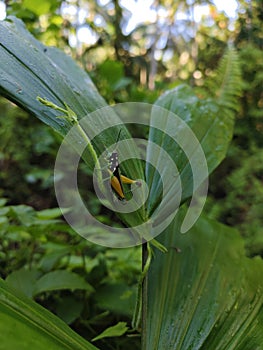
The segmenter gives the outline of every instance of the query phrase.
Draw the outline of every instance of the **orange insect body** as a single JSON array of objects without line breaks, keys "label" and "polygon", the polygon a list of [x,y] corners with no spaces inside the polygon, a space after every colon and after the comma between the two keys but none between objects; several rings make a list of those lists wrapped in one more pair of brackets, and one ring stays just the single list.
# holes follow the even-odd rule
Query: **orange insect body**
[{"label": "orange insect body", "polygon": [[[108,169],[111,176],[111,186],[112,188],[115,192],[120,200],[125,200],[125,196],[123,188],[123,184],[131,184],[136,183],[140,186],[140,183],[125,176],[121,175],[119,167],[118,155],[117,151],[113,151],[109,158],[109,165]],[[116,143],[118,142],[121,130],[120,129]]]},{"label": "orange insect body", "polygon": [[118,197],[120,200],[124,200],[125,198],[124,192],[123,189],[122,184],[117,177],[113,175],[111,178],[111,186],[114,191],[115,191],[118,196]]}]

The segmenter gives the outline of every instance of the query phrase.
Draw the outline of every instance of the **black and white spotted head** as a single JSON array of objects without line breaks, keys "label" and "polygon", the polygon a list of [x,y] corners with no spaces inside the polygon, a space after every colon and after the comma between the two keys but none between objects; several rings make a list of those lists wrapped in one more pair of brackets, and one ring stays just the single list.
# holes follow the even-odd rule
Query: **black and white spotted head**
[{"label": "black and white spotted head", "polygon": [[[109,170],[113,173],[117,170],[119,166],[118,153],[116,149],[110,154],[110,156],[108,158],[109,164],[108,166]],[[116,148],[118,143],[120,136],[122,129],[120,129],[116,140]]]},{"label": "black and white spotted head", "polygon": [[109,160],[109,164],[108,166],[109,170],[113,173],[115,172],[119,165],[118,157],[118,153],[117,151],[113,151],[109,157],[108,160]]}]

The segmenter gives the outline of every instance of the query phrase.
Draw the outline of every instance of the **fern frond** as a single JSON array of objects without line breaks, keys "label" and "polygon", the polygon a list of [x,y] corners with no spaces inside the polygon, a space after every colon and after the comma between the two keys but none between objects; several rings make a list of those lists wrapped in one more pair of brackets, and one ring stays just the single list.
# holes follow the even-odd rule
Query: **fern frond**
[{"label": "fern frond", "polygon": [[207,80],[206,86],[210,93],[210,96],[215,99],[218,104],[224,108],[224,110],[228,112],[232,115],[239,110],[239,98],[242,94],[243,87],[242,89],[243,84],[239,62],[239,58],[237,53],[235,49],[229,48],[220,61],[217,69],[214,76]]}]

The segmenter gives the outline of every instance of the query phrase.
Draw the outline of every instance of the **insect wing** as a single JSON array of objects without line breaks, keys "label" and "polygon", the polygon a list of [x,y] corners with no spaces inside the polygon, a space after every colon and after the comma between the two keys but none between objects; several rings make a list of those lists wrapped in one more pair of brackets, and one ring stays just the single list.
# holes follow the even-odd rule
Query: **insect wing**
[{"label": "insect wing", "polygon": [[111,186],[112,188],[115,192],[120,200],[124,200],[125,198],[123,187],[121,179],[120,170],[118,165],[113,172],[111,179]]}]

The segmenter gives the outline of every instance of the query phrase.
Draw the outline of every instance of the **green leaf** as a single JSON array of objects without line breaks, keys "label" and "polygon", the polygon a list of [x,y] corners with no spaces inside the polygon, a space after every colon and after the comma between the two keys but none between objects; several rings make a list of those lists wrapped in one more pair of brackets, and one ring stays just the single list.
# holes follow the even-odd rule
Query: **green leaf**
[{"label": "green leaf", "polygon": [[82,289],[86,290],[91,293],[94,291],[92,286],[86,282],[84,278],[73,272],[69,271],[60,270],[58,271],[52,271],[48,273],[43,276],[37,281],[35,290],[34,295],[44,292],[53,290],[70,289],[72,290],[77,289]]},{"label": "green leaf", "polygon": [[233,118],[233,112],[238,112],[240,108],[239,97],[242,96],[242,91],[244,88],[244,83],[242,80],[239,58],[236,50],[230,47],[225,54],[219,63],[219,64],[214,76],[206,80],[205,85],[208,91],[213,93],[212,97],[214,97],[223,110],[228,116],[228,118]]},{"label": "green leaf", "polygon": [[95,350],[98,349],[82,338],[71,329],[62,321],[57,317],[36,303],[11,289],[4,281],[0,279],[0,332],[1,336],[0,350],[15,349],[26,350],[30,349],[47,350]]},{"label": "green leaf", "polygon": [[[0,93],[50,126],[65,137],[71,129],[70,138],[70,149],[81,154],[88,167],[93,170],[95,158],[94,154],[100,155],[105,150],[106,146],[114,145],[120,128],[122,128],[121,139],[130,138],[130,135],[118,116],[111,107],[107,107],[106,103],[98,92],[87,73],[80,68],[73,60],[58,49],[45,46],[34,38],[26,29],[23,23],[15,17],[8,17],[8,19],[0,22],[0,35],[1,39],[0,52]],[[143,164],[139,161],[137,145],[129,143],[129,147],[124,145],[123,150],[128,160],[122,167],[125,175],[133,179],[144,179]],[[120,214],[121,220],[128,226],[134,227],[143,222],[145,218],[143,207],[134,213]],[[37,96],[64,110],[72,111],[78,120],[77,128],[72,128],[72,122],[65,116],[61,119],[61,111],[39,102]],[[84,153],[82,145],[90,147]],[[91,145],[89,140],[93,140]],[[91,148],[95,152],[90,152]]]},{"label": "green leaf", "polygon": [[[150,189],[147,206],[149,215],[153,214],[162,200],[162,204],[158,207],[158,219],[161,223],[178,208],[179,204],[184,202],[194,193],[213,170],[218,166],[225,156],[227,150],[232,137],[234,121],[233,118],[228,118],[228,114],[224,113],[218,104],[210,99],[202,100],[196,96],[191,88],[185,85],[181,85],[174,89],[163,94],[157,101],[151,117],[151,127],[149,135],[149,145],[147,150],[149,162],[157,166],[158,172],[151,166],[146,166],[146,180]],[[164,152],[168,153],[176,167],[175,169],[167,165]],[[156,152],[154,144],[157,144],[162,150],[162,152]],[[160,178],[168,183],[164,186]]]},{"label": "green leaf", "polygon": [[5,281],[10,286],[19,291],[23,293],[27,296],[31,298],[33,297],[36,286],[36,282],[40,275],[40,272],[37,270],[27,270],[23,268],[20,269],[15,271],[8,275]]},{"label": "green leaf", "polygon": [[27,227],[31,226],[34,223],[35,219],[35,212],[32,207],[25,205],[15,205],[17,206],[12,206],[10,207],[11,211],[11,216],[15,218],[17,220],[23,225]]},{"label": "green leaf", "polygon": [[214,350],[231,349],[239,350],[250,349],[262,349],[263,339],[263,282],[262,278],[263,264],[262,259],[248,259],[244,254],[243,241],[235,230],[202,217],[191,230],[184,236],[178,232],[184,214],[182,209],[174,221],[161,236],[161,242],[170,250],[165,254],[157,251],[151,265],[147,280],[145,327],[143,334],[143,349],[175,349],[179,350],[198,349]]},{"label": "green leaf", "polygon": [[84,71],[80,69],[72,59],[59,50],[55,48],[46,47],[34,38],[26,29],[23,22],[14,17],[9,17],[8,20],[0,22],[0,26],[1,46],[0,50],[1,64],[0,70],[1,84],[1,93],[25,109],[30,111],[47,124],[51,126],[63,135],[65,135],[70,127],[70,124],[56,118],[59,113],[47,107],[43,107],[37,99],[38,95],[58,105],[64,106],[65,101],[73,111],[81,118],[88,113],[93,111],[106,105],[88,76]]},{"label": "green leaf", "polygon": [[[72,126],[69,120],[58,118],[62,113],[41,103],[36,99],[39,97],[51,102],[53,104],[65,109],[65,105],[76,114],[79,121],[84,117],[88,118],[88,128],[84,129],[90,139],[95,135],[99,135],[101,131],[108,127],[102,138],[99,136],[100,141],[96,141],[96,147],[100,152],[105,150],[105,145],[111,145],[115,143],[118,134],[118,130],[112,130],[112,126],[122,122],[112,109],[91,116],[90,113],[107,106],[107,104],[98,92],[87,73],[80,68],[72,59],[61,51],[55,48],[45,46],[34,38],[26,29],[22,21],[14,17],[10,16],[7,20],[0,22],[0,34],[1,38],[0,55],[1,60],[0,73],[0,93],[23,108],[29,111],[61,134],[66,135]],[[122,138],[129,135],[125,127],[122,126]],[[75,141],[83,140],[81,135],[75,135],[77,139]],[[140,165],[136,165],[134,169],[141,169]],[[130,176],[136,178],[140,178],[132,175],[133,171]],[[138,171],[134,172],[138,177]],[[86,155],[85,160],[89,162]]]},{"label": "green leaf", "polygon": [[59,208],[53,208],[51,209],[47,209],[37,212],[37,217],[41,219],[54,219],[62,216],[62,210]]},{"label": "green leaf", "polygon": [[63,270],[51,271],[40,277],[41,273],[37,270],[26,270],[23,268],[13,272],[7,277],[6,281],[9,285],[18,290],[24,293],[26,296],[31,297],[43,292],[54,290],[70,289],[73,290],[78,289],[82,289],[86,290],[91,293],[94,291],[92,286],[86,282],[84,278],[73,272]]},{"label": "green leaf", "polygon": [[[195,192],[198,187],[204,180],[205,171],[201,171],[205,167],[199,154],[199,149],[195,145],[186,128],[176,120],[176,115],[189,126],[197,138],[204,152],[209,174],[218,166],[225,156],[233,134],[234,114],[238,109],[238,100],[242,91],[242,83],[237,53],[233,49],[229,49],[220,62],[216,78],[210,80],[209,85],[214,93],[213,98],[205,99],[198,98],[189,86],[181,85],[172,90],[166,92],[154,103],[166,110],[162,111],[158,108],[153,109],[149,140],[157,144],[171,156],[178,169],[179,178],[175,174],[171,174],[170,189],[166,189],[168,194],[166,203],[162,207],[167,216],[173,208],[169,208],[170,197],[177,193],[181,182],[182,193],[181,202],[183,202]],[[151,167],[146,167],[146,176],[150,191],[148,203],[148,212],[152,213],[159,203],[162,195],[162,184],[159,177],[167,176],[167,168],[164,164],[159,174]],[[148,149],[149,161],[155,164],[161,163],[163,155],[155,151],[150,143]],[[165,131],[170,137],[157,130],[160,125],[160,129]],[[192,183],[194,178],[197,183]]]},{"label": "green leaf", "polygon": [[127,323],[125,322],[117,322],[119,323],[114,326],[110,327],[105,330],[99,335],[96,337],[92,339],[92,341],[96,341],[103,338],[110,337],[117,337],[121,336],[126,333],[127,329],[128,331]]},{"label": "green leaf", "polygon": [[[168,91],[157,100],[156,104],[178,115],[192,130],[201,144],[206,157],[208,168],[210,173],[217,167],[224,158],[232,137],[234,122],[233,118],[228,118],[221,110],[219,105],[210,99],[202,99],[198,98],[190,87],[185,85],[181,85],[174,89],[169,91]],[[175,158],[180,158],[180,152],[175,149],[173,154],[176,154]]]}]

